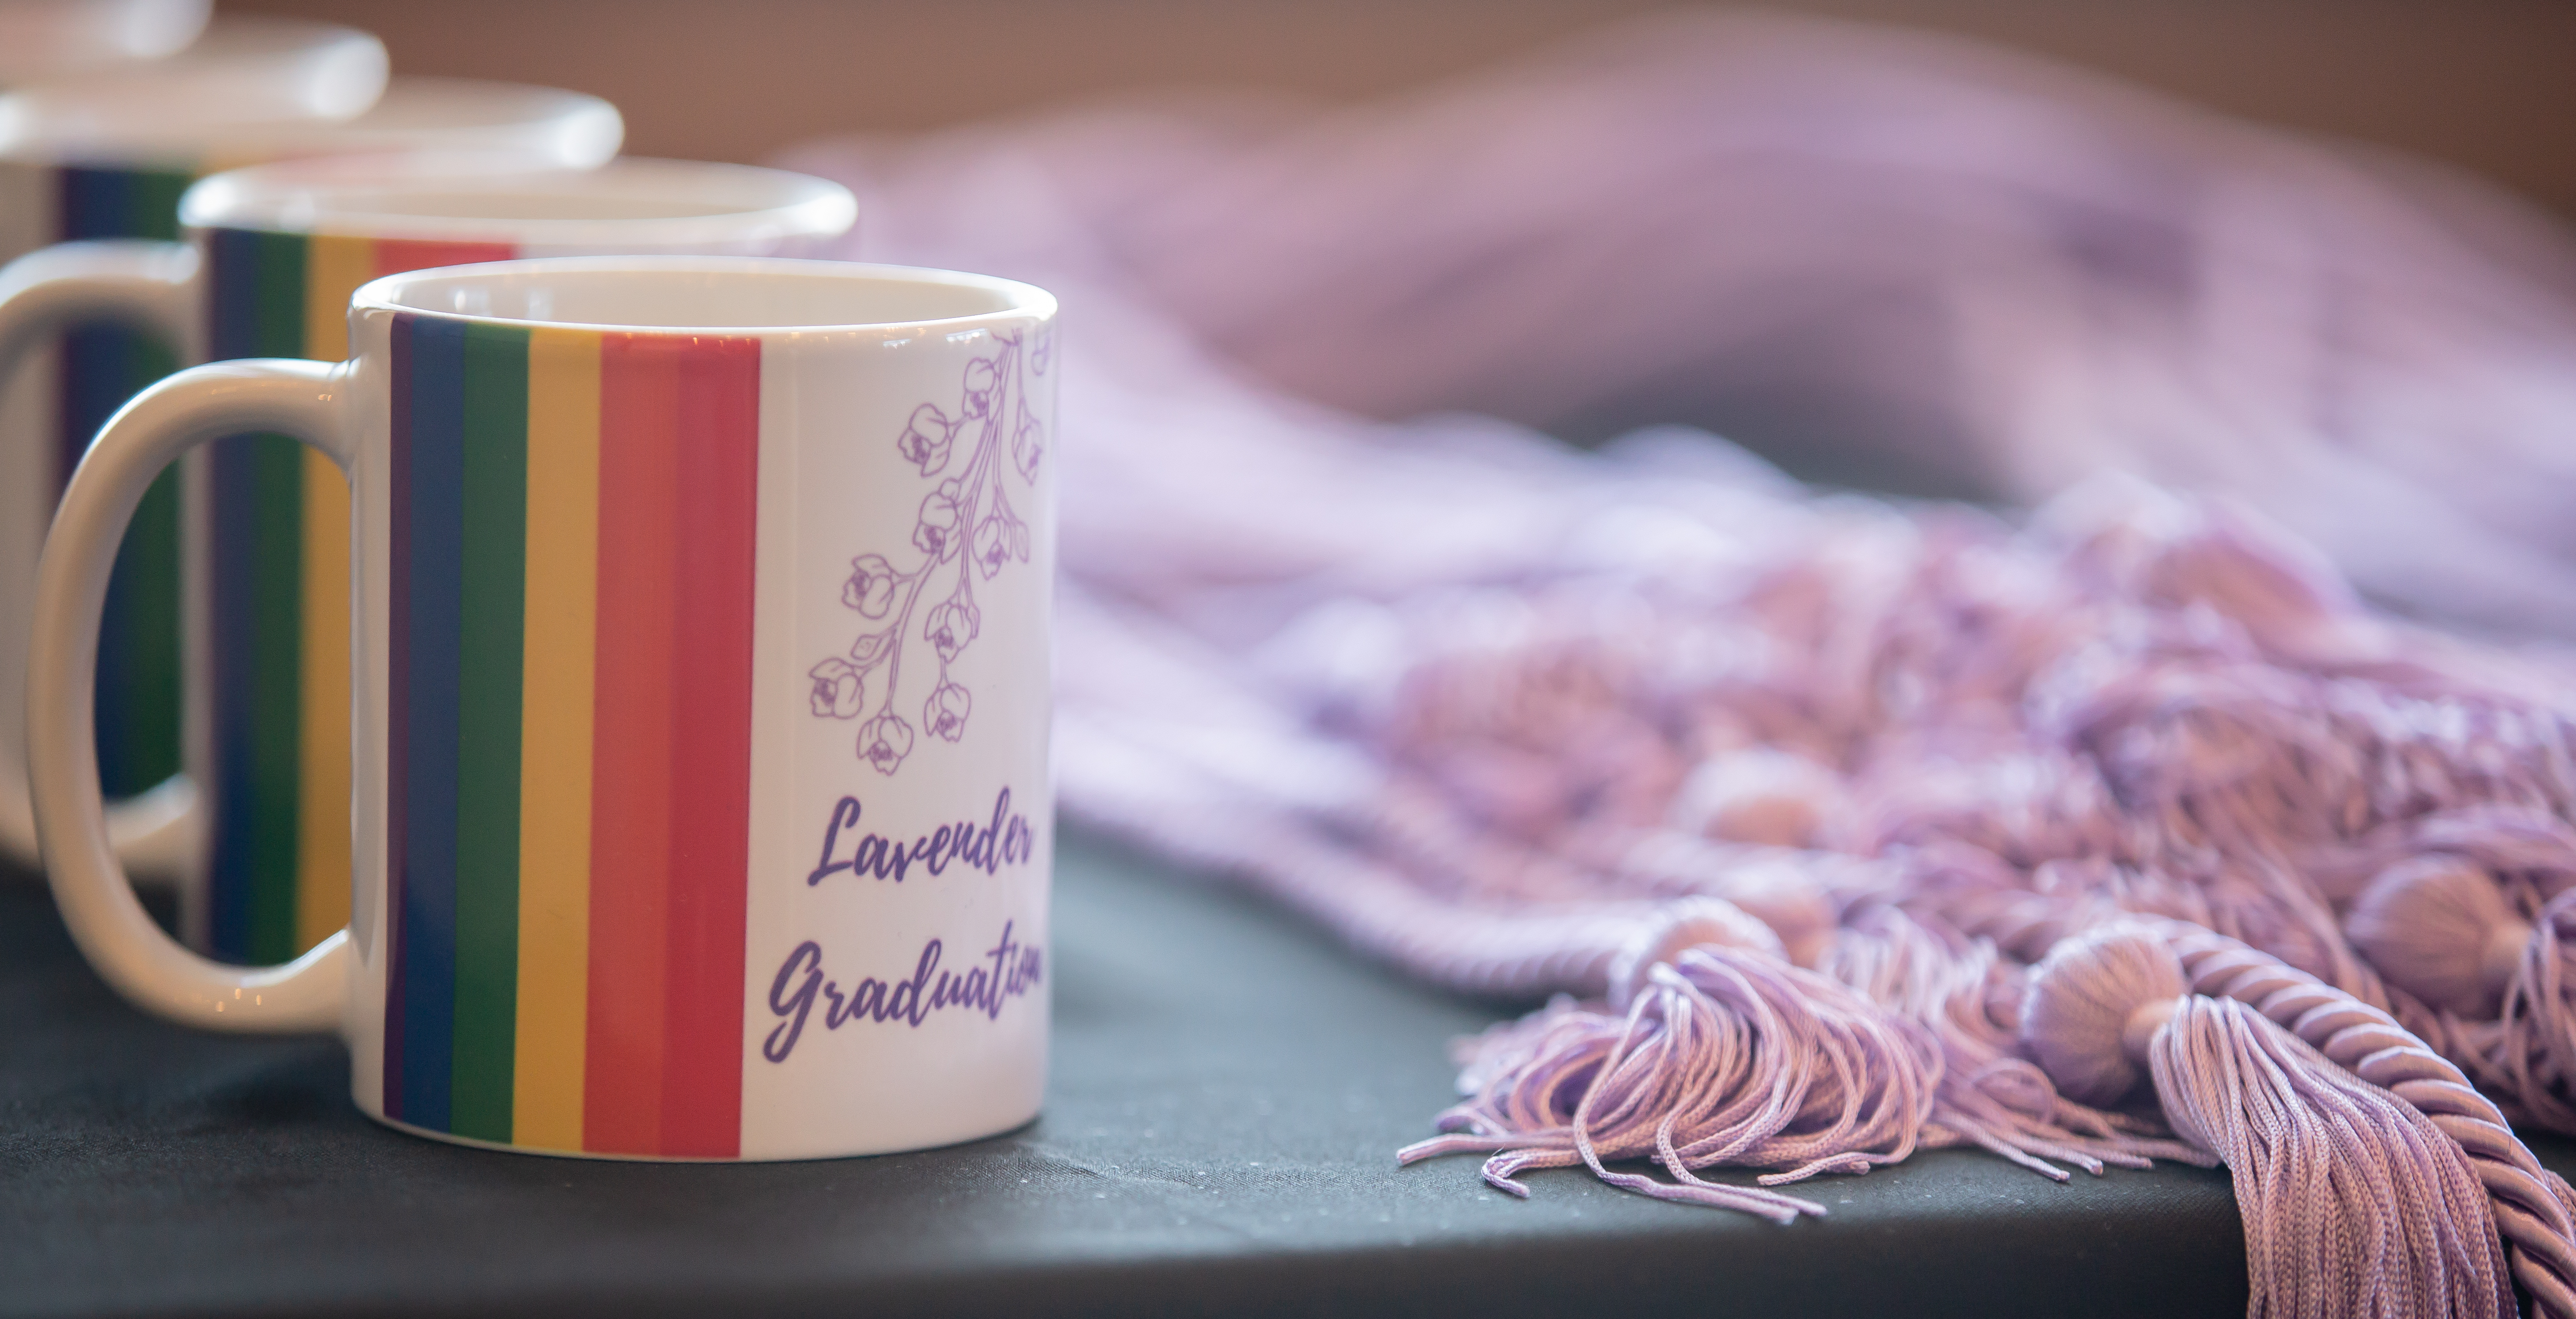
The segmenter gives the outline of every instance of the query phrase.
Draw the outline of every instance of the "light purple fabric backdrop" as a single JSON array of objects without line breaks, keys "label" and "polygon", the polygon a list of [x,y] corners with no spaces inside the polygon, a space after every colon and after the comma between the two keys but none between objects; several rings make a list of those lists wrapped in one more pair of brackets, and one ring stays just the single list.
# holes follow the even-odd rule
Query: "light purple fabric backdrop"
[{"label": "light purple fabric backdrop", "polygon": [[[819,145],[791,161],[857,189],[863,217],[841,256],[984,269],[1049,285],[1066,305],[1057,767],[1067,810],[1263,888],[1417,975],[1497,996],[1581,993],[1469,1045],[1450,1133],[1407,1153],[1488,1152],[1487,1181],[1522,1194],[1521,1170],[1578,1164],[1638,1192],[1794,1219],[1816,1203],[1696,1176],[1716,1163],[1764,1169],[1763,1188],[1969,1142],[2052,1176],[2157,1158],[2225,1158],[2247,1218],[2258,1313],[2508,1313],[2508,1272],[2551,1314],[2576,1319],[2576,1199],[2504,1126],[2576,1127],[2576,764],[2576,683],[2564,657],[2398,621],[2363,600],[2492,637],[2575,637],[2576,247],[2544,221],[2455,177],[2286,139],[1989,51],[1832,25],[1694,17],[1639,24],[1404,103],[1338,111],[1206,96],[1111,106],[920,139]],[[1988,501],[2002,510],[1820,493],[1705,432],[1656,424],[1583,452],[1531,429],[1589,437],[1648,423],[1723,423],[1806,473]],[[2180,1143],[2097,1105],[2150,1085]]]}]

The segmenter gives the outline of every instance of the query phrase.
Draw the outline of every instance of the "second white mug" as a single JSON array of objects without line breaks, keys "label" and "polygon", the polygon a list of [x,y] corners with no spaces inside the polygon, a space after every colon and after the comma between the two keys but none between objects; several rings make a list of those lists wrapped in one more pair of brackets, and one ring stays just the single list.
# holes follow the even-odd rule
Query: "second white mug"
[{"label": "second white mug", "polygon": [[[513,157],[433,157],[305,162],[240,170],[198,183],[181,203],[188,243],[71,243],[24,258],[0,277],[0,380],[15,354],[61,326],[109,317],[155,331],[190,361],[266,356],[335,360],[345,354],[348,299],[367,280],[409,269],[520,257],[620,253],[765,253],[845,231],[855,204],[838,184],[782,171],[710,163],[625,159],[592,171],[532,170]],[[344,805],[350,779],[348,693],[339,654],[348,608],[347,507],[328,465],[281,438],[244,436],[219,443],[187,467],[186,569],[185,780],[111,810],[112,831],[137,872],[181,883],[182,929],[192,946],[235,962],[287,961],[347,922],[348,866]],[[0,756],[0,843],[32,857],[35,842],[15,756]],[[117,692],[102,694],[102,737],[113,750]],[[0,618],[0,645],[25,645],[18,623]],[[107,628],[135,627],[112,602]]]}]

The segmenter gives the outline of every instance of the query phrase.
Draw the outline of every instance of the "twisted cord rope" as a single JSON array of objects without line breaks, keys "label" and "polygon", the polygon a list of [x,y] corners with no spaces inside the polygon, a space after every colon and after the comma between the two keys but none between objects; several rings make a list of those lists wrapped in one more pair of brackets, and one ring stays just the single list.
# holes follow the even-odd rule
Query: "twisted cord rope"
[{"label": "twisted cord rope", "polygon": [[[2227,935],[2171,918],[2159,922],[2196,992],[2244,1002],[2365,1081],[2384,1086],[2422,1111],[2467,1154],[2484,1185],[2516,1279],[2551,1319],[2576,1317],[2576,1192],[2543,1166],[2513,1134],[2501,1110],[2470,1083],[2460,1067],[2403,1026],[2394,1015]],[[1961,929],[1990,938],[2007,950],[2039,952],[2106,913],[2054,895],[2006,891],[1959,895],[1939,906]]]},{"label": "twisted cord rope", "polygon": [[[1558,909],[1479,911],[1423,892],[1392,866],[1283,821],[1273,812],[1237,806],[1189,815],[1197,828],[1141,810],[1123,822],[1173,851],[1262,875],[1274,892],[1311,912],[1358,945],[1456,987],[1488,993],[1602,983],[1617,949],[1657,902],[1569,903]],[[2233,938],[2167,918],[2173,944],[2197,990],[2241,1000],[2367,1082],[2384,1087],[2424,1112],[2469,1158],[2487,1192],[2513,1275],[2551,1319],[2576,1319],[2576,1197],[2514,1138],[2500,1110],[2471,1086],[2461,1070],[2382,1009]],[[2117,907],[2028,892],[1924,894],[1955,928],[1991,936],[2026,957]]]},{"label": "twisted cord rope", "polygon": [[2576,1319],[2576,1191],[2542,1166],[2512,1132],[2499,1108],[2473,1087],[2459,1068],[2398,1023],[2395,1017],[2235,939],[2180,922],[2165,922],[2163,930],[2197,993],[2242,1001],[2363,1080],[2384,1087],[2422,1111],[2467,1154],[2486,1189],[2514,1277],[2551,1319]]},{"label": "twisted cord rope", "polygon": [[[2566,944],[2576,932],[2576,832],[2557,817],[2482,806],[2447,812],[2356,851],[2346,868],[2377,877],[2355,902],[2347,922],[2375,943],[2370,956],[2394,955],[2428,993],[2421,1003],[2391,984],[2387,992],[2400,1022],[2458,1064],[2494,1099],[2517,1127],[2576,1134],[2570,1077],[2576,1076],[2576,1004],[2567,999]],[[2522,936],[2518,955],[2499,986],[2484,945],[2517,929]],[[2497,991],[2487,1015],[2462,1017],[2463,1005],[2475,1003],[2481,986]],[[2426,933],[2427,916],[2438,932]]]},{"label": "twisted cord rope", "polygon": [[[2175,1128],[2224,1156],[2247,1236],[2251,1316],[2399,1315],[2515,1319],[2507,1258],[2487,1195],[2469,1158],[2426,1114],[2405,1099],[2344,1070],[2246,1003],[2185,993],[2160,1005],[2168,1015],[2146,1049],[2155,1091]],[[2167,975],[2180,979],[2180,967],[2162,947]]]},{"label": "twisted cord rope", "polygon": [[[2339,960],[2334,980],[2300,972],[2392,1017],[2401,1028],[2464,1072],[2477,1089],[2496,1097],[2508,1119],[2576,1134],[2576,1112],[2555,1099],[2560,1076],[2576,1072],[2576,1046],[2561,1012],[2552,1012],[2558,982],[2555,937],[2536,935],[2502,1021],[2465,1021],[2453,1012],[2439,1011],[2391,985],[2360,959]],[[1960,893],[1929,893],[1907,905],[1926,904],[1962,931],[1988,939],[2020,960],[2035,963],[2059,940],[2095,922],[2128,914],[2200,929],[2288,964],[2278,950],[2261,947],[2214,925],[2207,910],[2178,912],[2108,894],[2042,894],[2023,889],[1994,888]],[[2576,899],[2567,908],[2576,920]]]}]

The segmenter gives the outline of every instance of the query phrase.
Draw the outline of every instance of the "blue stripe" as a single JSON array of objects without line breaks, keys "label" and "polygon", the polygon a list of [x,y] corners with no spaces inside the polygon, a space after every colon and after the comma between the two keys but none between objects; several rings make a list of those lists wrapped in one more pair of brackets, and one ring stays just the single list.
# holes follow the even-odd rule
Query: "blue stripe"
[{"label": "blue stripe", "polygon": [[407,478],[407,564],[393,591],[407,599],[405,636],[394,643],[407,662],[407,684],[399,715],[405,722],[404,838],[398,863],[402,872],[404,1054],[402,1068],[402,1117],[414,1124],[444,1131],[450,1124],[455,984],[463,469],[463,323],[420,317],[410,327]]},{"label": "blue stripe", "polygon": [[255,468],[249,442],[236,438],[217,443],[208,456],[209,580],[208,618],[212,737],[215,764],[213,837],[209,860],[210,951],[223,959],[246,960],[251,940],[251,848],[254,766],[251,704],[243,695],[252,683],[257,662],[255,554],[259,517]]},{"label": "blue stripe", "polygon": [[215,361],[261,356],[258,342],[259,236],[248,231],[218,228],[206,232],[209,285],[205,294],[208,313],[208,360]]},{"label": "blue stripe", "polygon": [[[102,791],[124,797],[151,787],[179,769],[178,482],[175,472],[164,472],[139,507],[118,556],[102,618],[94,705]],[[61,336],[54,489],[59,490],[107,418],[132,395],[178,366],[168,346],[113,325],[81,325]],[[185,175],[167,171],[69,167],[57,170],[56,235],[61,240],[116,238],[176,239],[176,201],[188,181]]]},{"label": "blue stripe", "polygon": [[131,218],[134,177],[129,170],[68,167],[61,169],[58,202],[58,232],[62,241],[102,238],[134,237]]},{"label": "blue stripe", "polygon": [[[61,344],[57,490],[66,481],[105,419],[144,383],[129,379],[129,331],[106,324],[81,324],[63,332]],[[58,171],[57,236],[62,241],[137,237],[130,222],[134,178],[125,170],[67,167]]]},{"label": "blue stripe", "polygon": [[[404,996],[398,989],[408,981],[407,922],[402,918],[408,891],[401,859],[408,846],[406,803],[409,789],[406,713],[409,700],[409,603],[406,591],[388,590],[389,633],[387,661],[388,712],[385,755],[386,773],[387,937],[388,959],[381,1099],[387,1115],[401,1119],[407,1028]],[[412,317],[397,316],[389,328],[390,386],[388,583],[401,584],[409,577]]]},{"label": "blue stripe", "polygon": [[[207,898],[210,913],[209,950],[220,958],[244,960],[250,945],[252,792],[255,771],[249,701],[244,699],[258,658],[252,626],[258,605],[252,573],[259,509],[250,445],[237,438],[215,444],[205,460],[210,483],[208,548],[211,714],[215,774]],[[249,233],[220,229],[207,233],[209,285],[206,292],[209,361],[253,356],[250,313],[255,307],[257,245]]]}]

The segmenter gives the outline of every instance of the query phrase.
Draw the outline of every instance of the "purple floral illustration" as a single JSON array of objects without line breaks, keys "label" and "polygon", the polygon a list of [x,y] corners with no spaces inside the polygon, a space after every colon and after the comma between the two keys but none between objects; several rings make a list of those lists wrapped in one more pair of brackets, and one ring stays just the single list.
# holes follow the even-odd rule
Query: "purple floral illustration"
[{"label": "purple floral illustration", "polygon": [[999,373],[992,359],[978,357],[969,363],[964,376],[964,397],[961,409],[968,419],[987,417],[992,411],[993,394],[999,385]]},{"label": "purple floral illustration", "polygon": [[961,740],[972,703],[971,693],[964,687],[951,683],[943,683],[930,697],[923,711],[924,725],[929,732],[953,743]]},{"label": "purple floral illustration", "polygon": [[958,526],[963,515],[958,499],[958,481],[947,480],[923,500],[912,539],[914,546],[930,556],[934,562],[949,558],[953,551]]},{"label": "purple floral illustration", "polygon": [[853,573],[844,586],[842,598],[844,604],[870,618],[882,618],[890,605],[899,576],[883,556],[871,554],[852,560]]},{"label": "purple floral illustration", "polygon": [[947,465],[954,435],[960,423],[951,423],[943,412],[934,404],[924,403],[915,409],[905,431],[897,441],[898,453],[918,466],[924,477],[935,475]]},{"label": "purple floral illustration", "polygon": [[1016,463],[1025,478],[1033,481],[1044,447],[1043,429],[1022,398],[1019,407],[1019,421],[1014,433],[1013,450]]},{"label": "purple floral illustration", "polygon": [[812,679],[811,706],[817,717],[853,718],[861,711],[864,677],[861,669],[839,658],[828,658],[809,671]]},{"label": "purple floral illustration", "polygon": [[[920,730],[952,744],[965,738],[973,703],[971,690],[951,678],[950,667],[980,635],[981,611],[973,595],[978,576],[987,581],[1031,557],[1032,532],[1006,493],[1007,476],[1033,488],[1048,443],[1045,427],[1026,399],[1026,373],[1044,376],[1052,363],[1052,326],[1025,345],[1020,334],[996,335],[994,352],[968,361],[954,414],[931,402],[916,407],[894,441],[896,453],[935,485],[921,500],[909,543],[923,558],[907,571],[883,553],[865,553],[853,559],[840,601],[865,619],[891,621],[859,635],[844,655],[825,658],[811,670],[810,708],[815,717],[860,721],[856,754],[883,774],[894,775],[915,746],[916,728],[893,711],[904,687],[901,667],[912,642],[926,642],[934,665],[922,703]],[[932,591],[934,576],[946,584],[943,591]]]},{"label": "purple floral illustration", "polygon": [[1011,514],[1005,503],[998,506],[995,513],[979,525],[974,538],[975,556],[987,580],[994,577],[1008,561],[1028,561],[1030,550],[1029,531],[1027,525]]},{"label": "purple floral illustration", "polygon": [[944,665],[953,661],[980,632],[980,613],[968,595],[961,594],[931,609],[921,634],[930,642]]},{"label": "purple floral illustration", "polygon": [[913,730],[902,718],[888,712],[880,714],[861,726],[858,743],[860,757],[873,764],[881,773],[892,775],[912,748],[914,737]]}]

